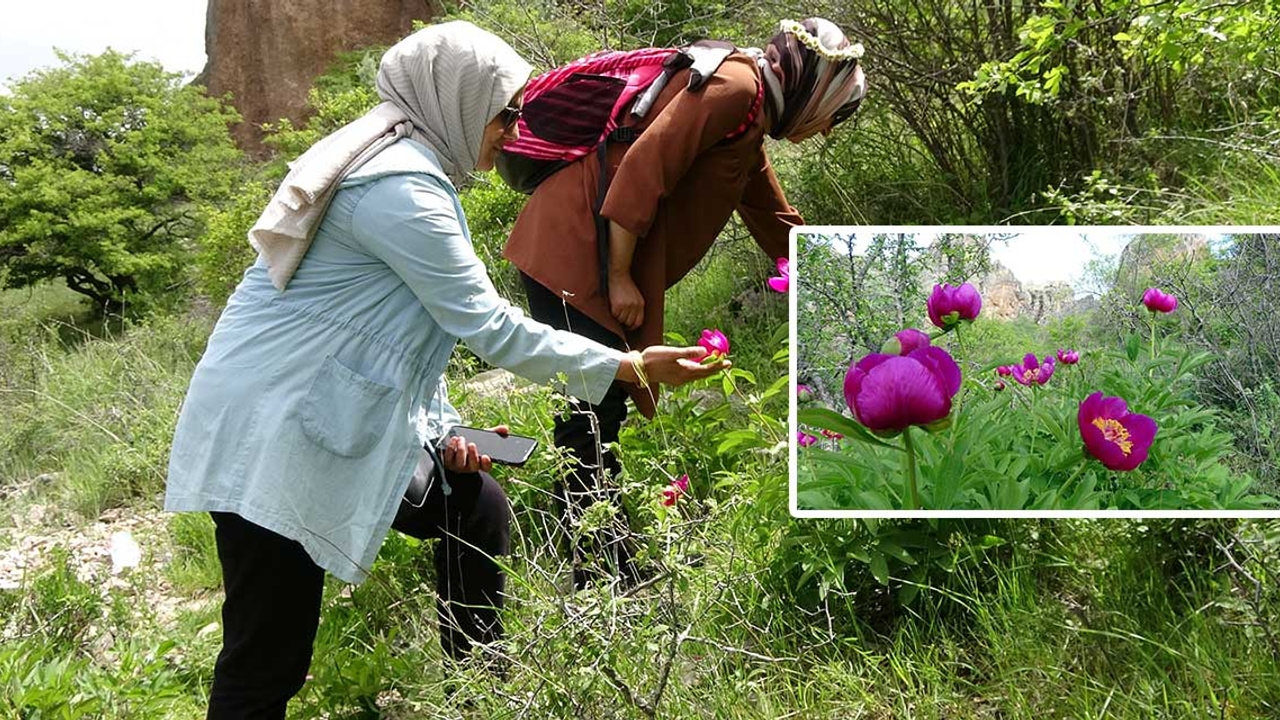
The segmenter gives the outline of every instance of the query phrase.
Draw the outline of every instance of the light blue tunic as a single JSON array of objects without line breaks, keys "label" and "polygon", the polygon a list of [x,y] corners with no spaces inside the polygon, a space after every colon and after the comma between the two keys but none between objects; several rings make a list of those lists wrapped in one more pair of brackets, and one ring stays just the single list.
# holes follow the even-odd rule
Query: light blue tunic
[{"label": "light blue tunic", "polygon": [[[348,582],[361,582],[374,562],[411,476],[420,446],[416,429],[420,408],[431,405],[455,342],[461,340],[485,361],[541,383],[563,376],[569,393],[599,403],[615,376],[622,354],[598,343],[536,323],[498,296],[473,248],[457,194],[428,148],[402,139],[344,180],[298,270],[283,293],[274,289],[261,260],[247,271],[220,318],[194,374],[177,425],[170,460],[166,500],[168,511],[228,511],[301,543],[317,564]],[[446,401],[433,414],[452,416]]]}]

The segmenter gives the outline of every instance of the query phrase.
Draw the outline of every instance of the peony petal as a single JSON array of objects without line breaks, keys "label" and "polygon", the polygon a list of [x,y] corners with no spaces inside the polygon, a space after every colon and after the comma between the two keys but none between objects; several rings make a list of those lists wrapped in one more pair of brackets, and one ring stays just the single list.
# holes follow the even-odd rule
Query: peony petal
[{"label": "peony petal", "polygon": [[1086,417],[1090,420],[1098,415],[1101,402],[1103,397],[1103,393],[1099,391],[1088,396],[1085,400],[1081,402],[1078,417],[1078,421],[1082,426],[1086,421]]},{"label": "peony petal", "polygon": [[1144,415],[1131,413],[1120,420],[1121,424],[1128,430],[1135,446],[1149,447],[1153,442],[1158,430],[1158,425],[1154,419]]},{"label": "peony petal", "polygon": [[943,290],[941,285],[935,285],[933,290],[927,302],[927,314],[932,324],[941,328],[945,326],[941,318],[942,314],[941,307],[943,303]]},{"label": "peony petal", "polygon": [[898,339],[901,346],[901,350],[899,354],[906,355],[918,349],[930,346],[931,342],[929,335],[915,328],[908,328],[895,333],[894,337]]},{"label": "peony petal", "polygon": [[1040,367],[1040,372],[1037,378],[1038,383],[1042,385],[1048,382],[1052,376],[1057,366],[1051,357],[1046,359],[1045,362]]},{"label": "peony petal", "polygon": [[1104,397],[1100,403],[1096,416],[1120,420],[1128,414],[1127,403],[1123,398],[1117,397]]},{"label": "peony petal", "polygon": [[907,356],[924,364],[938,378],[940,386],[947,394],[948,398],[953,397],[959,390],[962,378],[961,370],[950,354],[940,347],[929,346],[912,352]]},{"label": "peony petal", "polygon": [[777,292],[784,293],[788,292],[789,288],[789,281],[787,277],[772,277],[767,280],[768,287]]},{"label": "peony petal", "polygon": [[891,358],[896,356],[884,354],[872,354],[864,357],[852,366],[847,373],[844,384],[844,394],[848,408],[856,415],[855,399],[860,391],[862,383],[870,370]]},{"label": "peony petal", "polygon": [[1015,381],[1024,386],[1029,386],[1030,382],[1026,375],[1026,372],[1022,366],[1014,365],[1016,366],[1012,366],[1012,374]]},{"label": "peony petal", "polygon": [[870,429],[878,431],[900,431],[911,425],[922,425],[944,418],[950,413],[951,399],[943,390],[939,377],[917,359],[892,356],[869,371],[854,398],[855,412],[860,422]]},{"label": "peony petal", "polygon": [[960,318],[968,320],[976,319],[980,313],[982,305],[981,296],[973,285],[969,283],[963,283],[956,291],[952,298],[952,309],[960,310]]}]

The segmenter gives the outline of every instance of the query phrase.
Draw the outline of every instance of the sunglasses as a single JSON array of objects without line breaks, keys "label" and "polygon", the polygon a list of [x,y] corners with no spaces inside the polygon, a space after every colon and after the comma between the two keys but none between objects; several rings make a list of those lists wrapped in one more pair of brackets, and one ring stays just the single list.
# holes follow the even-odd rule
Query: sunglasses
[{"label": "sunglasses", "polygon": [[518,123],[523,113],[522,107],[515,107],[507,106],[502,109],[498,115],[502,121],[505,132],[510,132]]}]

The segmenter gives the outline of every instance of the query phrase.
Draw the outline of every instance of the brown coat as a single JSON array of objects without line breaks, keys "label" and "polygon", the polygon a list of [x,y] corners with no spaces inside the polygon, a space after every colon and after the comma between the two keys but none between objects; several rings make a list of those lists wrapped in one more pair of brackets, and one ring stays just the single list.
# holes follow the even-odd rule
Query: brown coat
[{"label": "brown coat", "polygon": [[[608,153],[611,181],[601,213],[638,236],[630,273],[645,300],[644,321],[638,329],[628,333],[612,315],[608,296],[600,291],[594,216],[599,164],[594,153],[558,171],[539,186],[519,216],[504,255],[522,271],[558,295],[565,295],[569,303],[638,349],[663,342],[664,291],[680,280],[701,260],[736,209],[761,249],[771,258],[786,257],[789,228],[804,221],[788,203],[763,149],[765,113],[761,107],[750,125],[739,137],[725,139],[748,118],[761,82],[753,60],[735,52],[698,92],[687,91],[688,70],[674,75],[645,119],[636,124],[644,130],[633,144],[611,144]],[[652,417],[653,401],[645,393],[631,393],[643,414]]]}]

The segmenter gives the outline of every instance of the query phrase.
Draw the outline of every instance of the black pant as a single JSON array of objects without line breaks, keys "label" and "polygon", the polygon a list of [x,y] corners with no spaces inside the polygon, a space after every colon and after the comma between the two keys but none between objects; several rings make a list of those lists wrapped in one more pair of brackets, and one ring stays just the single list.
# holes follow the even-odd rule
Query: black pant
[{"label": "black pant", "polygon": [[[564,530],[570,529],[570,511],[579,515],[588,507],[599,500],[613,503],[619,508],[614,527],[580,537],[576,543],[570,542],[573,556],[575,586],[581,589],[593,575],[584,565],[584,561],[593,557],[604,565],[606,570],[621,573],[624,583],[637,580],[637,570],[634,565],[635,546],[618,492],[606,490],[601,476],[607,473],[616,477],[621,470],[617,457],[604,445],[616,442],[627,413],[627,393],[620,383],[614,382],[599,405],[593,405],[580,401],[570,401],[568,417],[557,415],[554,427],[554,440],[557,447],[566,448],[575,459],[567,476],[556,484],[555,491]],[[614,348],[625,349],[625,344],[621,338],[562,300],[541,284],[522,273],[521,277],[527,294],[531,317],[559,329],[568,330]]]},{"label": "black pant", "polygon": [[[301,689],[309,667],[320,613],[324,571],[312,561],[300,544],[231,514],[213,513],[219,557],[222,565],[226,598],[223,608],[223,646],[216,663],[208,713],[209,719],[240,718],[284,718],[287,701]],[[402,502],[392,527],[420,539],[440,538],[434,553],[442,647],[451,658],[467,657],[472,641],[487,643],[502,637],[501,610],[505,577],[491,557],[508,553],[510,512],[503,489],[487,474],[449,474],[452,494],[445,498],[440,482],[433,485],[421,509]]]}]

